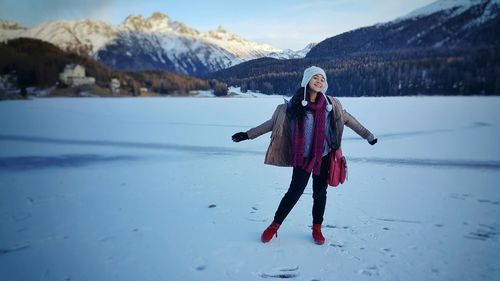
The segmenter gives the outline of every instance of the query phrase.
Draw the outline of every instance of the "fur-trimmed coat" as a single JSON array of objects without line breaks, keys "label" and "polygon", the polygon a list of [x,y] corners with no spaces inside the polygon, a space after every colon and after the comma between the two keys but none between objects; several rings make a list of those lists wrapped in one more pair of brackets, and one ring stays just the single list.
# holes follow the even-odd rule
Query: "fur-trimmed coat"
[{"label": "fur-trimmed coat", "polygon": [[[246,132],[250,139],[254,139],[266,133],[271,131],[271,140],[265,156],[265,164],[289,167],[291,166],[291,147],[292,139],[289,119],[287,115],[287,103],[278,105],[271,118],[263,123],[251,129]],[[330,146],[336,148],[341,147],[342,135],[345,124],[364,139],[368,139],[373,136],[370,131],[360,124],[353,116],[343,109],[339,100],[329,96],[329,99],[333,105],[333,109],[330,115],[331,126],[335,126],[333,131],[336,135],[332,138]]]}]

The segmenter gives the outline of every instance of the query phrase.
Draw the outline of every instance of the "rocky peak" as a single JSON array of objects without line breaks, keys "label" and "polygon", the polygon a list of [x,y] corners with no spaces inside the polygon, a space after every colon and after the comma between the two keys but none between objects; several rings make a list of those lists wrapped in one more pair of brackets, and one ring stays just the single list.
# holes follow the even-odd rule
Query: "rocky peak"
[{"label": "rocky peak", "polygon": [[169,16],[166,15],[160,12],[154,12],[148,19],[148,21],[157,21],[159,22],[164,21],[169,22],[170,20]]},{"label": "rocky peak", "polygon": [[247,41],[242,39],[242,38],[235,34],[230,32],[221,26],[217,26],[219,27],[217,29],[208,31],[205,35],[205,36],[215,40],[220,40],[228,42],[231,41],[235,41],[242,42]]},{"label": "rocky peak", "polygon": [[207,33],[213,37],[219,39],[221,39],[229,34],[229,32],[221,26],[218,26],[217,29],[208,31]]},{"label": "rocky peak", "polygon": [[162,13],[158,12],[154,12],[146,21],[146,22],[149,27],[151,31],[163,32],[167,32],[172,30],[170,18],[166,15]]},{"label": "rocky peak", "polygon": [[171,33],[175,31],[175,22],[172,22],[170,18],[166,15],[160,12],[156,12],[146,19],[141,15],[131,15],[126,18],[119,27],[126,30],[136,32],[150,32]]},{"label": "rocky peak", "polygon": [[178,34],[192,36],[199,36],[200,34],[201,33],[197,30],[188,26],[181,22],[175,21],[174,21],[171,26],[172,26],[172,29],[178,33]]},{"label": "rocky peak", "polygon": [[4,20],[0,19],[0,29],[11,30],[26,30],[26,28],[19,25],[18,23],[6,20]]},{"label": "rocky peak", "polygon": [[150,23],[147,22],[142,15],[138,15],[132,14],[134,15],[129,15],[120,25],[120,27],[126,29],[130,31],[144,31],[150,29]]}]

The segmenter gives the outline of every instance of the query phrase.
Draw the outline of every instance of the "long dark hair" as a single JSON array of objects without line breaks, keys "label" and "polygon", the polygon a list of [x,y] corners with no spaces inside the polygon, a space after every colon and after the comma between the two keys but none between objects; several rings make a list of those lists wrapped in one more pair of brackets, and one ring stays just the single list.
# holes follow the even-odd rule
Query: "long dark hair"
[{"label": "long dark hair", "polygon": [[[304,98],[304,87],[300,87],[292,97],[290,100],[291,107],[288,107],[287,113],[289,118],[292,119],[296,119],[300,121],[303,121],[306,114],[306,107],[302,106],[302,102]],[[309,88],[306,95],[306,100],[309,100]]]}]

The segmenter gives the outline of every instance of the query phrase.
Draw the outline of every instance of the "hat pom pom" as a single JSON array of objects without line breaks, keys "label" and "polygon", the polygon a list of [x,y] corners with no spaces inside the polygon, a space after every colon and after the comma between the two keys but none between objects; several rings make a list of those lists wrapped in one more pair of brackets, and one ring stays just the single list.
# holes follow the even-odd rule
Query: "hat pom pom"
[{"label": "hat pom pom", "polygon": [[301,103],[303,107],[307,106],[308,102],[305,100],[304,99]]}]

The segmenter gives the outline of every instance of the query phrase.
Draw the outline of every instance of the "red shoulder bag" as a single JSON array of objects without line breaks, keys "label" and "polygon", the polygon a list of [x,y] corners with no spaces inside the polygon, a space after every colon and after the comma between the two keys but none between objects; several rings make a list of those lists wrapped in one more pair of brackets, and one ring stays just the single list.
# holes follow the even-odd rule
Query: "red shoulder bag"
[{"label": "red shoulder bag", "polygon": [[347,165],[345,157],[343,156],[340,148],[330,151],[329,160],[330,164],[327,182],[329,186],[337,186],[344,183],[346,179],[347,175]]}]

